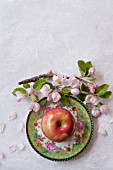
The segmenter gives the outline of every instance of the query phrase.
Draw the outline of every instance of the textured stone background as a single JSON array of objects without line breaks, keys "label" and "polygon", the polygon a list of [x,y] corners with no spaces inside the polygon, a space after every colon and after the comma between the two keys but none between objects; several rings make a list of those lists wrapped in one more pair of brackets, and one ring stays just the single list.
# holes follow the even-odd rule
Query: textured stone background
[{"label": "textured stone background", "polygon": [[[10,94],[18,81],[31,76],[37,75],[49,69],[54,69],[55,71],[64,72],[70,74],[74,73],[79,74],[76,62],[79,59],[92,60],[96,68],[96,75],[100,83],[106,82],[110,84],[112,91],[113,89],[113,65],[112,67],[113,59],[113,0],[38,0],[0,0],[0,81],[0,122],[4,122],[7,126],[4,134],[0,135],[0,152],[4,152],[6,154],[6,158],[0,162],[0,170],[42,170],[46,169],[53,170],[63,170],[61,169],[70,170],[113,170],[113,124],[108,123],[112,114],[100,117],[98,120],[95,120],[95,130],[93,138],[87,150],[77,159],[71,160],[67,162],[52,162],[41,157],[34,152],[27,141],[25,134],[18,132],[20,123],[24,121],[28,113],[27,104],[26,100],[21,103],[17,104],[14,97]],[[9,146],[18,143],[24,143],[26,147],[25,151],[19,152],[18,151],[13,154],[9,154]],[[108,130],[108,137],[103,137],[97,133],[97,128],[103,126]],[[15,121],[11,122],[8,121],[8,115],[13,112],[18,112],[18,117]],[[110,109],[110,114],[113,111],[112,98],[108,102]]]}]

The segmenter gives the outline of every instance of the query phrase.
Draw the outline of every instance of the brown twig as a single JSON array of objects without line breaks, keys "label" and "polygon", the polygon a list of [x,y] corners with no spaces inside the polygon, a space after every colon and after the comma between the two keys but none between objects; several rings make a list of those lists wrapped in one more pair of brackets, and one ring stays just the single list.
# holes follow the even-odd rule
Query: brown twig
[{"label": "brown twig", "polygon": [[[41,75],[33,77],[32,78],[23,80],[18,83],[19,85],[28,83],[35,82],[40,79],[43,78],[52,78],[53,76],[54,75],[45,74],[41,74]],[[89,84],[87,83],[91,84],[93,83],[87,82],[88,81],[81,79],[83,78],[77,77],[74,78],[79,79],[77,80],[81,81],[86,84]],[[69,79],[68,75],[67,78],[68,79]]]}]

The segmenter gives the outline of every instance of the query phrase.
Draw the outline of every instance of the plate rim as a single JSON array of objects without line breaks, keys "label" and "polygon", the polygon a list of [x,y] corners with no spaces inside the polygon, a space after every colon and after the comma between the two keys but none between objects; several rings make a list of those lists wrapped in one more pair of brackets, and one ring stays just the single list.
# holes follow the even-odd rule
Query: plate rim
[{"label": "plate rim", "polygon": [[[56,161],[67,161],[71,159],[73,159],[79,155],[86,149],[92,138],[94,129],[94,125],[91,114],[87,106],[85,106],[83,102],[79,99],[76,97],[71,96],[69,95],[65,95],[65,96],[73,99],[80,103],[86,110],[88,113],[91,123],[91,133],[89,138],[86,144],[81,151],[74,155],[68,158],[57,159],[55,158],[48,157],[44,155],[37,150],[36,149],[33,145],[30,139],[28,131],[28,124],[30,116],[32,112],[33,111],[30,111],[27,117],[26,124],[26,135],[29,142],[34,151],[36,152],[41,156],[49,160]],[[45,97],[41,99],[40,99],[38,103],[39,103],[44,100],[48,98]]]}]

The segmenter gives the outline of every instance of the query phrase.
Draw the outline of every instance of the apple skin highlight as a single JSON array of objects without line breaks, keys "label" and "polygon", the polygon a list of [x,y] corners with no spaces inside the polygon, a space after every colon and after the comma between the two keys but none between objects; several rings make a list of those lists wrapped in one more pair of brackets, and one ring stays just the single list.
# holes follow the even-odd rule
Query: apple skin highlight
[{"label": "apple skin highlight", "polygon": [[46,112],[42,118],[41,125],[42,131],[46,137],[55,142],[62,142],[66,140],[73,135],[75,128],[75,120],[71,113],[67,110],[63,108],[54,108]]}]

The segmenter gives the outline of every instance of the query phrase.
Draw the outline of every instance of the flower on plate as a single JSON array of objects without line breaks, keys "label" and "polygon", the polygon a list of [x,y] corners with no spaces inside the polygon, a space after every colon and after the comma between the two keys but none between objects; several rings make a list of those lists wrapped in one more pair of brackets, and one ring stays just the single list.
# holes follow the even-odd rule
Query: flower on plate
[{"label": "flower on plate", "polygon": [[81,120],[77,122],[76,121],[75,126],[76,130],[84,130],[85,128],[85,122],[82,120]]},{"label": "flower on plate", "polygon": [[41,94],[42,93],[46,98],[47,96],[51,91],[51,89],[49,85],[47,84],[45,84],[45,86],[44,84],[40,90]]},{"label": "flower on plate", "polygon": [[22,100],[24,96],[20,91],[17,91],[15,92],[16,96],[17,102],[20,102]]},{"label": "flower on plate", "polygon": [[50,152],[52,152],[56,150],[56,146],[51,142],[50,142],[46,144],[46,149]]},{"label": "flower on plate", "polygon": [[27,94],[33,94],[35,90],[32,88],[27,88],[26,90]]}]

